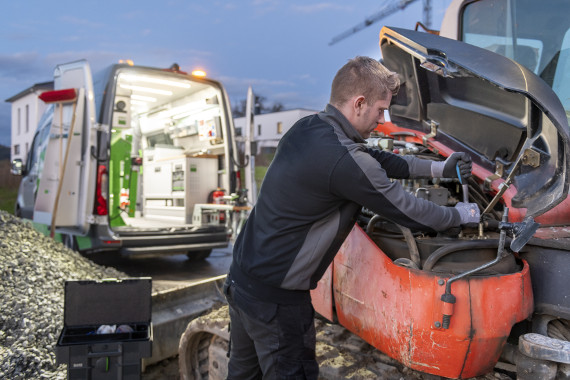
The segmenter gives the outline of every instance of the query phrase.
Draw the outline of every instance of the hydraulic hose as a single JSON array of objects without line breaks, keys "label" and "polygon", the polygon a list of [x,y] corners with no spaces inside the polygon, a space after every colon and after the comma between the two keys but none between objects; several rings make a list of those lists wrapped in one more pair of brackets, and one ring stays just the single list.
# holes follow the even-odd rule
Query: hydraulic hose
[{"label": "hydraulic hose", "polygon": [[[506,229],[501,228],[498,243],[497,255],[495,259],[480,266],[454,276],[448,279],[446,283],[445,292],[441,297],[442,305],[442,322],[441,327],[444,329],[448,329],[450,325],[450,321],[453,314],[453,306],[456,302],[456,297],[451,292],[451,284],[456,281],[481,271],[494,265],[508,255],[507,251],[505,251],[506,233]],[[503,214],[503,222],[507,223],[508,217],[508,208],[506,208]]]},{"label": "hydraulic hose", "polygon": [[[394,223],[401,231],[408,247],[410,254],[410,258],[412,262],[416,265],[418,269],[421,269],[421,261],[418,248],[414,237],[410,229],[401,225]],[[376,214],[370,220],[367,226],[366,230],[367,234],[371,234],[374,230],[374,226],[377,221],[383,219],[381,216]]]},{"label": "hydraulic hose", "polygon": [[570,341],[570,321],[568,320],[558,319],[560,320],[554,320],[549,323],[547,328],[548,336],[561,340]]},{"label": "hydraulic hose", "polygon": [[432,253],[428,258],[424,264],[423,269],[427,271],[431,271],[436,263],[442,258],[452,253],[466,250],[475,249],[497,248],[500,240],[494,239],[490,240],[478,240],[460,241],[456,243],[447,244],[439,248]]}]

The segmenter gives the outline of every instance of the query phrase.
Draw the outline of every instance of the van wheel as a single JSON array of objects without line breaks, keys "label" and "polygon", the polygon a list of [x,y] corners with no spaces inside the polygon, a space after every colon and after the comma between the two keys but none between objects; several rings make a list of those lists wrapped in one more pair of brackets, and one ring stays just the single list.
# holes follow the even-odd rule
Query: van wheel
[{"label": "van wheel", "polygon": [[202,250],[200,251],[193,251],[187,252],[187,256],[189,261],[197,261],[205,259],[211,255],[212,250]]},{"label": "van wheel", "polygon": [[62,244],[68,248],[74,251],[78,251],[78,249],[76,241],[74,235],[70,234],[62,234]]}]

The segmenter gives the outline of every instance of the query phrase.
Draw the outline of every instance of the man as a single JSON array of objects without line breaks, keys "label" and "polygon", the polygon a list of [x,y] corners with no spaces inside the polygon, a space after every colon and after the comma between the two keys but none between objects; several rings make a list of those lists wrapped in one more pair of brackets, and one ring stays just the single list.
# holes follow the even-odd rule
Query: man
[{"label": "man", "polygon": [[392,97],[399,90],[399,78],[377,61],[367,57],[356,57],[340,69],[333,80],[330,101],[323,112],[299,120],[281,140],[261,187],[259,198],[234,246],[233,260],[225,289],[230,308],[231,350],[227,379],[318,379],[318,366],[315,359],[315,341],[314,314],[309,291],[315,287],[351,229],[362,206],[406,227],[428,231],[441,231],[464,224],[478,222],[479,212],[475,204],[460,203],[454,208],[442,207],[405,192],[398,182],[392,182],[388,178],[457,177],[456,165],[465,177],[471,176],[471,160],[465,153],[454,153],[445,161],[437,162],[366,149],[365,140],[383,119]]}]

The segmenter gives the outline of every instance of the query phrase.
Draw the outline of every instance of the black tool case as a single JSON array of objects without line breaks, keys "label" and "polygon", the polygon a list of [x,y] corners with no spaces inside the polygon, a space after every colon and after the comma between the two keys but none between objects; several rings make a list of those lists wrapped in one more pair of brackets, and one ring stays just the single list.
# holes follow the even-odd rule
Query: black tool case
[{"label": "black tool case", "polygon": [[[56,346],[56,359],[58,364],[68,364],[68,379],[126,379],[141,379],[141,358],[152,356],[151,289],[151,278],[130,278],[119,280],[87,281],[65,281],[64,325]],[[114,326],[120,329],[113,333],[98,334],[97,330],[103,325]]]}]

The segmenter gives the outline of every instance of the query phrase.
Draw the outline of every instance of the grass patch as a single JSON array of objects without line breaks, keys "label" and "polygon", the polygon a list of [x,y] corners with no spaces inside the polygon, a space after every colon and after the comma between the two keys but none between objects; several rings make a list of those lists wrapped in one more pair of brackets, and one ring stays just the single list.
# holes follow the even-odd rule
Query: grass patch
[{"label": "grass patch", "polygon": [[265,176],[269,166],[272,161],[274,157],[275,153],[263,153],[257,156],[256,156],[255,179],[256,182],[258,193],[261,187],[261,184]]},{"label": "grass patch", "polygon": [[14,210],[17,196],[18,192],[18,189],[0,187],[0,209],[9,212],[10,214],[14,214]]},{"label": "grass patch", "polygon": [[261,184],[267,171],[268,167],[266,166],[256,166],[255,169],[255,179],[258,192],[261,187]]}]

